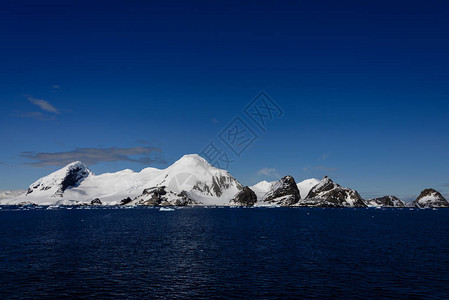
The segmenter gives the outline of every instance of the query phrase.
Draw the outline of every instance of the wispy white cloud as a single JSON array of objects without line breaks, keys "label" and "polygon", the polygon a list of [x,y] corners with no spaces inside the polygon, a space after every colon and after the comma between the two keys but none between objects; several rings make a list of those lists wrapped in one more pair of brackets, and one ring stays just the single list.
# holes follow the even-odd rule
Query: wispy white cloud
[{"label": "wispy white cloud", "polygon": [[263,168],[256,172],[256,174],[259,176],[263,176],[279,178],[280,176],[278,172],[275,168]]},{"label": "wispy white cloud", "polygon": [[22,112],[18,111],[20,112],[14,112],[12,115],[16,117],[25,118],[31,118],[36,120],[45,121],[52,120],[56,119],[54,115],[49,115],[43,114],[43,113],[38,111],[26,112]]},{"label": "wispy white cloud", "polygon": [[29,96],[27,96],[27,99],[33,104],[37,106],[43,110],[49,112],[56,114],[60,114],[59,110],[57,109],[51,104],[47,101],[42,99],[37,99],[33,97]]},{"label": "wispy white cloud", "polygon": [[210,121],[215,124],[218,124],[220,122],[215,118],[211,118]]},{"label": "wispy white cloud", "polygon": [[74,150],[65,152],[47,153],[21,152],[20,157],[32,161],[24,163],[35,167],[58,166],[64,166],[74,161],[81,161],[88,165],[92,165],[102,162],[108,162],[125,161],[134,162],[146,165],[154,163],[161,164],[165,164],[165,160],[158,155],[162,153],[161,149],[154,147],[135,147],[127,148],[112,147],[108,148],[77,148]]},{"label": "wispy white cloud", "polygon": [[50,86],[54,89],[60,89],[61,87],[60,86],[55,84],[55,85]]}]

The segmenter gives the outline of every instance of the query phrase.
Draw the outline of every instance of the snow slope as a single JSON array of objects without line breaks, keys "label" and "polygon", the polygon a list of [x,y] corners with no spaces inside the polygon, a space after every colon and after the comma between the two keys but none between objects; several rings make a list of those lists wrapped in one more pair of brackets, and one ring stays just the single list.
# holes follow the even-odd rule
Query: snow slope
[{"label": "snow slope", "polygon": [[0,200],[15,198],[22,195],[23,194],[27,193],[26,192],[25,190],[8,190],[4,191],[1,191],[0,194]]},{"label": "snow slope", "polygon": [[268,182],[264,180],[254,185],[249,187],[252,191],[253,190],[256,195],[258,200],[261,200],[263,197],[272,187],[277,181],[269,182]]},{"label": "snow slope", "polygon": [[320,182],[321,181],[314,178],[310,178],[312,179],[307,179],[300,182],[297,185],[300,192],[301,199],[305,199],[307,196],[310,190],[315,186],[320,183]]},{"label": "snow slope", "polygon": [[30,186],[27,194],[13,199],[3,200],[2,204],[32,203],[45,205],[58,204],[68,204],[90,203],[94,198],[99,198],[103,204],[115,205],[120,203],[120,201],[128,197],[132,199],[142,195],[145,189],[156,187],[165,186],[167,190],[177,194],[186,190],[189,197],[205,205],[224,205],[238,193],[242,185],[225,170],[218,169],[212,166],[203,158],[194,154],[184,156],[166,169],[146,168],[138,173],[128,169],[114,173],[107,173],[95,176],[82,162],[74,162],[55,172],[38,180]]}]

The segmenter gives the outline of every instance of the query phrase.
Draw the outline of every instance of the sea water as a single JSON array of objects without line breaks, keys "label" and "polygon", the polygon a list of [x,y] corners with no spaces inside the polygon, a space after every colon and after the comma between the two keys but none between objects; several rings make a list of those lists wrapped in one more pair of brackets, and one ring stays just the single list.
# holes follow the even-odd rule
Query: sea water
[{"label": "sea water", "polygon": [[111,208],[77,209],[23,209],[4,207],[0,212],[0,298],[58,298],[65,297],[88,298],[141,298],[150,299],[183,298],[206,299],[220,298],[275,299],[298,298],[449,298],[449,209],[429,210],[387,209],[257,208],[184,208],[166,212],[148,208],[118,209]]}]

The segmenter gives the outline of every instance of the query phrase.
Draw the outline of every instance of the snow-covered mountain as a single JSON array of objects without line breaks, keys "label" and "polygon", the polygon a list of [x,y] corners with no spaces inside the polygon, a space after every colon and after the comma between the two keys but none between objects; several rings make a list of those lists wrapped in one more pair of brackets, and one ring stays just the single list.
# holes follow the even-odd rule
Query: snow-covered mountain
[{"label": "snow-covered mountain", "polygon": [[[261,181],[255,185],[248,187],[253,190],[257,196],[257,199],[262,200],[262,199],[265,195],[273,186],[273,185],[277,183],[277,181],[269,182],[265,181]],[[312,179],[307,179],[297,183],[297,186],[300,193],[300,198],[302,199],[306,198],[306,197],[311,189],[320,182],[320,181],[314,178],[310,178]]]},{"label": "snow-covered mountain", "polygon": [[241,189],[242,185],[225,170],[218,169],[212,166],[203,158],[194,154],[184,156],[166,169],[146,168],[138,173],[128,169],[114,173],[107,173],[95,176],[82,162],[74,162],[55,172],[40,179],[31,185],[26,195],[3,201],[3,204],[31,203],[48,205],[55,204],[69,204],[90,203],[97,198],[104,204],[112,205],[127,202],[131,204],[138,204],[152,203],[147,201],[154,196],[154,191],[161,188],[165,191],[164,195],[158,194],[160,202],[166,205],[175,204],[177,200],[189,203],[196,203],[206,205],[221,205],[228,204]]},{"label": "snow-covered mountain", "polygon": [[433,189],[430,188],[428,189],[423,190],[417,198],[417,199],[412,202],[411,202],[409,206],[414,206],[420,208],[432,208],[449,207],[449,204],[447,200],[437,191]]},{"label": "snow-covered mountain", "polygon": [[296,183],[292,176],[285,176],[277,182],[272,185],[266,194],[262,197],[261,202],[271,204],[285,206],[295,205],[300,198],[300,193]]},{"label": "snow-covered mountain", "polygon": [[366,200],[365,203],[370,207],[405,207],[405,203],[401,200],[398,198],[394,196],[382,196],[384,197],[380,197],[372,199]]},{"label": "snow-covered mountain", "polygon": [[366,205],[361,197],[357,191],[347,188],[342,187],[334,182],[329,178],[326,175],[321,181],[310,190],[306,198],[298,201],[297,205],[302,206],[320,206],[343,207],[365,207]]},{"label": "snow-covered mountain", "polygon": [[64,193],[67,189],[79,186],[88,176],[93,174],[82,162],[78,161],[72,163],[57,171],[52,173],[51,174],[40,179],[30,185],[26,194],[30,198],[40,197],[55,198],[63,198]]},{"label": "snow-covered mountain", "polygon": [[[216,168],[211,165],[203,158],[194,154],[184,156],[166,169],[146,168],[138,172],[127,169],[119,172],[96,175],[85,165],[81,161],[74,162],[42,178],[31,184],[26,192],[6,191],[0,193],[0,204],[74,205],[78,204],[101,205],[149,205],[154,206],[181,205],[221,205],[258,206],[272,205],[289,206],[356,207],[376,206],[389,207],[403,207],[405,203],[393,196],[386,196],[365,201],[361,197],[357,191],[338,185],[326,176],[320,181],[313,178],[296,183],[292,176],[286,176],[277,181],[272,182],[262,181],[250,187],[244,187],[232,176],[225,170]],[[440,193],[432,189],[425,189],[415,201],[406,204],[407,206],[423,208],[449,207],[449,204]]]},{"label": "snow-covered mountain", "polygon": [[[212,166],[203,158],[197,155],[194,154],[190,155],[186,155],[169,167],[161,171],[157,176],[146,183],[147,189],[131,203],[136,204],[152,203],[149,199],[154,199],[160,196],[164,204],[169,204],[173,205],[181,203],[203,205],[229,205],[230,201],[242,188],[241,184],[225,170],[219,169]],[[155,188],[164,187],[165,194],[161,195],[159,190],[155,192]]]}]

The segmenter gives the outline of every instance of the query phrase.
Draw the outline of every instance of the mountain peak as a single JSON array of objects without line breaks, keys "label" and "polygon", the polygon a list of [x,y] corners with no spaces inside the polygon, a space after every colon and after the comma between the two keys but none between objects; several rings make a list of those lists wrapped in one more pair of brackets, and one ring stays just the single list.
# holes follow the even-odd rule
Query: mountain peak
[{"label": "mountain peak", "polygon": [[79,161],[76,161],[72,162],[68,164],[64,167],[61,169],[70,169],[77,168],[88,169],[87,164],[86,166],[83,162]]},{"label": "mountain peak", "polygon": [[329,178],[326,174],[326,177],[325,175],[321,181],[322,182],[333,182],[331,178]]},{"label": "mountain peak", "polygon": [[93,174],[88,168],[85,164],[80,161],[75,161],[56,171],[40,179],[32,184],[27,191],[27,196],[37,190],[44,191],[48,191],[51,193],[51,197],[57,196],[61,197],[65,190],[71,187],[75,187],[79,185],[86,177]]},{"label": "mountain peak", "polygon": [[173,165],[203,165],[208,167],[212,167],[211,166],[208,161],[199,155],[197,154],[186,154],[188,155],[183,155],[180,159],[176,161]]},{"label": "mountain peak", "polygon": [[314,205],[324,205],[340,207],[342,206],[357,207],[365,207],[366,205],[361,197],[357,191],[347,188],[342,187],[338,184],[334,183],[329,177],[325,176],[319,183],[310,190],[303,204]]},{"label": "mountain peak", "polygon": [[434,189],[430,188],[423,190],[418,197],[414,202],[417,207],[422,208],[447,207],[449,207],[449,203],[448,202],[439,192]]},{"label": "mountain peak", "polygon": [[286,205],[286,206],[294,204],[300,199],[300,193],[296,183],[293,177],[289,175],[282,177],[278,182],[273,184],[269,191],[264,195],[263,200],[267,202],[274,202],[281,205]]}]

